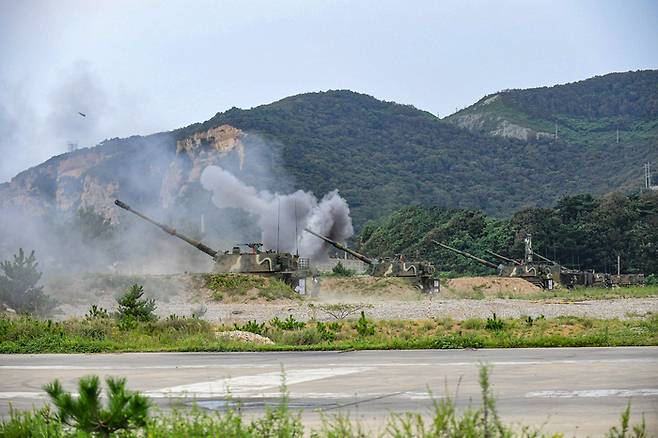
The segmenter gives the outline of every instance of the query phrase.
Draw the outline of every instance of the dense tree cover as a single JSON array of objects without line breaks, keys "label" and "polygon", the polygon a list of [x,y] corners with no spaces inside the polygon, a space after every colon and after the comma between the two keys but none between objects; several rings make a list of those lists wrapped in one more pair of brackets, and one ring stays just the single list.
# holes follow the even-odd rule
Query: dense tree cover
[{"label": "dense tree cover", "polygon": [[[477,208],[498,216],[507,215],[525,205],[550,205],[563,195],[581,192],[583,187],[595,194],[602,194],[629,185],[639,186],[642,176],[641,164],[647,157],[647,148],[630,145],[601,146],[593,149],[562,142],[542,141],[528,142],[473,134],[410,106],[380,101],[370,96],[342,90],[299,95],[247,110],[233,109],[217,115],[205,123],[193,125],[175,132],[175,137],[179,138],[226,123],[260,136],[250,136],[245,167],[240,175],[261,188],[280,190],[300,188],[322,194],[337,188],[349,202],[357,229],[366,222],[409,204],[440,205],[455,208]],[[286,187],[283,183],[289,175],[294,179]]]},{"label": "dense tree cover", "polygon": [[615,273],[617,254],[621,257],[622,271],[658,274],[658,192],[645,192],[640,194],[625,195],[616,192],[597,199],[587,194],[564,197],[551,208],[524,208],[507,219],[498,219],[487,216],[481,211],[414,206],[399,210],[388,216],[365,224],[360,236],[360,248],[364,253],[375,256],[384,256],[399,253],[434,261],[443,272],[484,274],[493,271],[463,257],[442,249],[431,243],[433,239],[472,253],[482,258],[497,261],[485,252],[487,248],[506,256],[519,259],[523,257],[525,235],[530,232],[533,237],[533,247],[536,252],[559,262],[566,266]]},{"label": "dense tree cover", "polygon": [[608,117],[616,117],[626,120],[650,120],[655,121],[658,117],[658,69],[623,73],[613,73],[569,84],[523,90],[514,90],[501,93],[501,97],[525,113],[537,118],[551,119],[558,115],[563,115],[593,119]]}]

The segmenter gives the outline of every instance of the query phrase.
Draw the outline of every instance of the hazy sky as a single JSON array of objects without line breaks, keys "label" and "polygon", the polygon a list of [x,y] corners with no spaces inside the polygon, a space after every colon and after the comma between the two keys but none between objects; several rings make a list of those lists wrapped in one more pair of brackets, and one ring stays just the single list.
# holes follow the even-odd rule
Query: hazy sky
[{"label": "hazy sky", "polygon": [[88,147],[106,138],[168,130],[206,119],[233,106],[248,108],[303,92],[333,89],[349,89],[425,109],[442,117],[476,101],[485,94],[508,88],[523,88],[568,82],[614,71],[658,68],[658,1],[525,1],[290,1],[72,1],[23,1],[0,0],[0,181],[6,181],[20,171],[66,150],[68,141]]}]

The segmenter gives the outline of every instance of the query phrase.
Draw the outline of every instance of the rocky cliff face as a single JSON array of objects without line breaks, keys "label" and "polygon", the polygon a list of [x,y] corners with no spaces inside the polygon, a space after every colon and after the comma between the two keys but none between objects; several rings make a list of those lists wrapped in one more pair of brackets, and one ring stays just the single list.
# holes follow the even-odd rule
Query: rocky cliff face
[{"label": "rocky cliff face", "polygon": [[474,105],[449,117],[447,120],[455,125],[473,132],[478,132],[494,136],[510,138],[527,141],[533,141],[552,137],[553,133],[542,131],[530,126],[530,123],[525,122],[522,117],[510,111],[502,100],[500,94],[496,94],[482,100]]},{"label": "rocky cliff face", "polygon": [[19,209],[34,215],[41,215],[74,212],[81,208],[91,208],[116,222],[118,211],[113,205],[114,198],[121,196],[131,196],[149,204],[157,203],[162,207],[173,205],[179,197],[197,183],[202,171],[207,165],[218,163],[233,153],[242,167],[245,159],[244,132],[229,125],[223,125],[176,140],[174,133],[157,134],[153,136],[108,140],[92,148],[79,150],[54,157],[42,164],[21,173],[7,183],[0,185],[0,209]]}]

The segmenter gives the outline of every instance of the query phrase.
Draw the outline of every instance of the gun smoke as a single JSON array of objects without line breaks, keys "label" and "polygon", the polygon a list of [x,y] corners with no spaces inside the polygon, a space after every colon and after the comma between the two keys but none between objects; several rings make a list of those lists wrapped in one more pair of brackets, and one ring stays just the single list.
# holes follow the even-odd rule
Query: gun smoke
[{"label": "gun smoke", "polygon": [[205,189],[212,192],[212,201],[218,208],[238,208],[254,215],[261,233],[261,239],[265,249],[276,249],[283,252],[299,252],[300,256],[317,259],[326,257],[327,245],[316,237],[302,231],[306,227],[340,242],[345,242],[354,232],[348,204],[344,198],[340,196],[337,190],[331,191],[319,200],[313,193],[299,190],[289,194],[281,194],[263,190],[259,191],[255,187],[247,185],[230,172],[216,165],[206,167],[199,180]]}]

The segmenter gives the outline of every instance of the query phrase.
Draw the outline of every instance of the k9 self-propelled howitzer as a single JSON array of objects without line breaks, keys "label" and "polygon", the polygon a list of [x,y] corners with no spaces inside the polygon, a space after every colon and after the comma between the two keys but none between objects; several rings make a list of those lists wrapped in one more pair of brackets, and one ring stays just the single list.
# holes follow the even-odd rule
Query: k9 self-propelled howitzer
[{"label": "k9 self-propelled howitzer", "polygon": [[402,256],[397,257],[393,260],[376,260],[351,249],[325,236],[319,234],[309,229],[304,230],[323,240],[334,247],[349,254],[370,266],[370,272],[373,277],[398,277],[411,279],[418,288],[424,292],[433,294],[439,292],[440,288],[439,279],[435,275],[436,269],[431,263],[425,262],[406,262]]},{"label": "k9 self-propelled howitzer", "polygon": [[554,280],[560,279],[560,267],[552,264],[545,263],[521,262],[490,252],[489,253],[502,260],[507,261],[506,265],[502,263],[497,265],[494,263],[476,256],[470,253],[452,247],[432,239],[433,243],[443,248],[471,259],[485,266],[496,270],[499,276],[506,277],[514,277],[523,279],[537,286],[548,289],[553,289]]},{"label": "k9 self-propelled howitzer", "polygon": [[179,233],[176,229],[160,223],[133,209],[128,205],[117,199],[114,204],[132,213],[156,226],[165,232],[182,240],[212,257],[214,261],[214,271],[218,273],[239,273],[277,276],[296,288],[306,285],[303,280],[306,276],[308,261],[290,253],[270,251],[260,251],[260,244],[251,244],[252,251],[248,253],[243,253],[238,246],[234,246],[231,251],[219,252],[199,241]]}]

